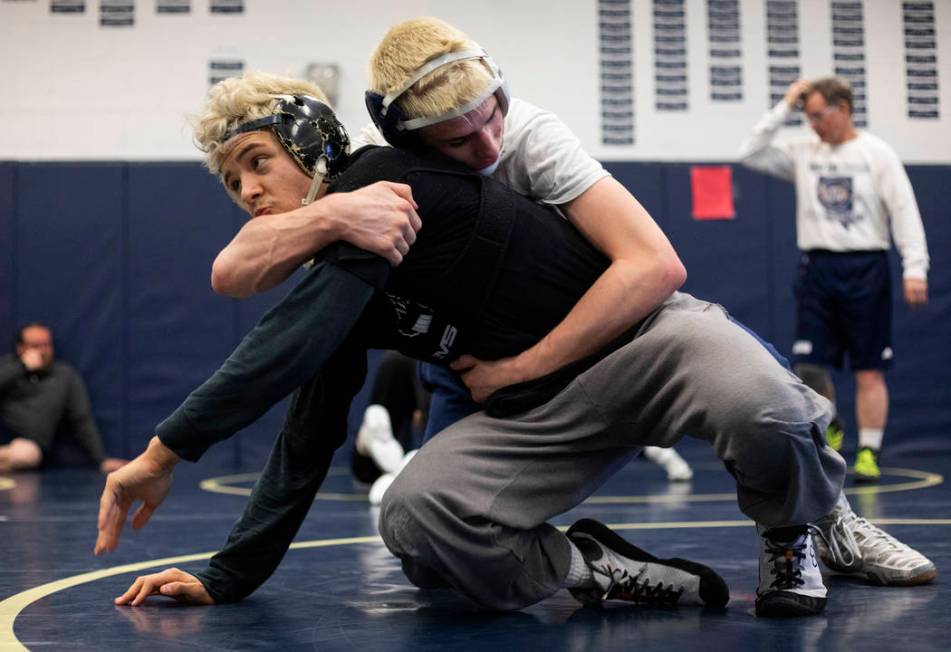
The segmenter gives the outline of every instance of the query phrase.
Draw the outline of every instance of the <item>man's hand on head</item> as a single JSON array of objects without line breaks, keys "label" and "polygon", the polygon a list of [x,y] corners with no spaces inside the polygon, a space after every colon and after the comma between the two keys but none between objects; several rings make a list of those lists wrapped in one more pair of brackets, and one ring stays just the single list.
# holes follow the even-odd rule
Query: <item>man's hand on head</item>
[{"label": "man's hand on head", "polygon": [[800,108],[811,88],[811,83],[803,79],[799,79],[791,83],[787,90],[784,100],[791,109]]},{"label": "man's hand on head", "polygon": [[323,200],[331,204],[329,212],[337,222],[339,238],[365,250],[383,257],[392,265],[399,265],[416,239],[416,233],[422,225],[410,186],[386,181],[380,181],[354,191],[327,195]]},{"label": "man's hand on head", "polygon": [[32,348],[25,348],[20,355],[21,362],[27,371],[35,371],[43,367],[43,357],[40,351]]}]

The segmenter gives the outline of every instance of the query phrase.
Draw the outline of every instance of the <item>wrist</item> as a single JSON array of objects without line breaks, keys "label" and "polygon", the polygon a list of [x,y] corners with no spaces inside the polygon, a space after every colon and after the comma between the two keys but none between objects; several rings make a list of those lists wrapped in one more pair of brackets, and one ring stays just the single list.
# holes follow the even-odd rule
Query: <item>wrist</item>
[{"label": "wrist", "polygon": [[163,470],[170,471],[181,459],[176,453],[162,443],[158,436],[153,436],[149,443],[144,455]]},{"label": "wrist", "polygon": [[537,346],[523,352],[511,359],[511,364],[510,373],[512,377],[513,384],[524,382],[535,379],[548,373],[546,366],[541,362],[540,357],[537,353]]},{"label": "wrist", "polygon": [[320,249],[326,244],[344,239],[345,234],[348,228],[348,224],[338,216],[338,212],[333,210],[334,196],[330,195],[310,205],[313,211],[310,220],[312,227],[312,245]]}]

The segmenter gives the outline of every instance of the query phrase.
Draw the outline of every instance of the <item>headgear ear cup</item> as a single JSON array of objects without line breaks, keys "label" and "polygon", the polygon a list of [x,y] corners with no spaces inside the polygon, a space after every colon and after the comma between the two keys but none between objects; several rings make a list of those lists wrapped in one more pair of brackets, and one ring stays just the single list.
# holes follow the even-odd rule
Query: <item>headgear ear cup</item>
[{"label": "headgear ear cup", "polygon": [[396,147],[411,148],[418,144],[418,137],[411,132],[399,128],[399,124],[405,120],[405,116],[399,106],[394,101],[388,107],[384,107],[385,97],[372,91],[366,91],[365,100],[368,111],[372,120],[387,142]]}]

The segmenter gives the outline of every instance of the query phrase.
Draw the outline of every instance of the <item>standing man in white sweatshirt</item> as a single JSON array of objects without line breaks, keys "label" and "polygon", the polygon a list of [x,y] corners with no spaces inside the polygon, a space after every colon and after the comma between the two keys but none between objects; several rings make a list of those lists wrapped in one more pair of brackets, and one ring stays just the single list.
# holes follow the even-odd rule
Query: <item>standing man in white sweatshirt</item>
[{"label": "standing man in white sweatshirt", "polygon": [[[855,468],[858,480],[877,481],[880,475],[878,463],[888,411],[888,392],[883,372],[892,365],[891,318],[891,281],[886,253],[893,239],[902,259],[904,299],[912,309],[926,304],[929,260],[922,222],[909,179],[896,152],[877,136],[856,129],[852,121],[853,99],[849,83],[839,78],[823,78],[810,82],[801,79],[791,84],[784,99],[761,119],[739,153],[744,165],[794,182],[797,196],[797,244],[802,253],[796,290],[797,304],[796,339],[793,346],[795,371],[810,387],[834,401],[834,388],[827,368],[841,368],[846,352],[856,379],[856,418],[860,436]],[[774,143],[774,137],[791,112],[801,108],[815,134]],[[836,419],[827,432],[830,445],[838,450],[842,442],[842,430]]]}]

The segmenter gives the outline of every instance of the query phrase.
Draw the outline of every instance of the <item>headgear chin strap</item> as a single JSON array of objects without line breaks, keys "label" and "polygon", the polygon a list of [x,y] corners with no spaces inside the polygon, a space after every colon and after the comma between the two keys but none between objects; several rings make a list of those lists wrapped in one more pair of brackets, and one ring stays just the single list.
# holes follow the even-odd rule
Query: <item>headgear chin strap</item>
[{"label": "headgear chin strap", "polygon": [[[496,94],[503,116],[507,113],[510,96],[508,86],[498,66],[483,49],[477,47],[448,53],[429,61],[413,72],[403,85],[385,96],[367,90],[365,96],[367,107],[373,121],[389,143],[395,146],[412,146],[417,139],[410,132],[466,114],[481,105],[490,95]],[[422,118],[408,119],[395,101],[404,93],[426,75],[444,66],[458,61],[480,59],[487,65],[492,73],[492,78],[482,94],[470,102],[439,115]]]},{"label": "headgear chin strap", "polygon": [[350,143],[346,130],[336,117],[332,109],[325,103],[313,97],[304,95],[276,95],[277,102],[271,115],[239,125],[226,134],[222,140],[226,141],[237,134],[269,128],[277,137],[280,143],[302,169],[312,180],[308,194],[302,201],[303,206],[313,201],[324,179],[331,180],[348,167]]}]

